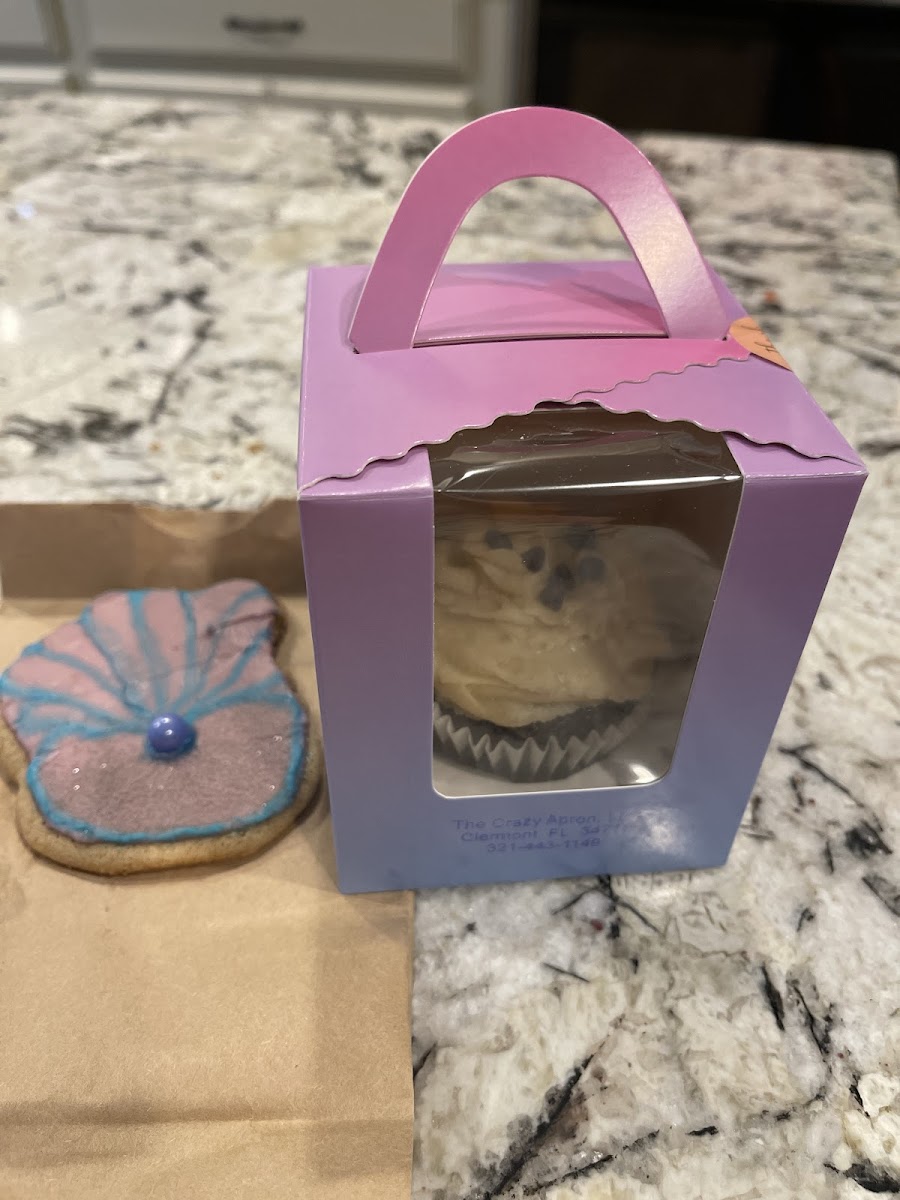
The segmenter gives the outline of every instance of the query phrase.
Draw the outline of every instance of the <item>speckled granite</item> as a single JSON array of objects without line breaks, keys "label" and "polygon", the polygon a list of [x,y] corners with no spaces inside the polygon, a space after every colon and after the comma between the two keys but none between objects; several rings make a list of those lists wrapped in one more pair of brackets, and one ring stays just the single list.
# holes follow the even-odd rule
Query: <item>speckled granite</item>
[{"label": "speckled granite", "polygon": [[[720,871],[650,878],[596,879],[430,893],[419,898],[414,1016],[417,1083],[416,1200],[541,1197],[551,1200],[815,1200],[900,1192],[900,851],[897,574],[900,251],[895,168],[885,155],[655,136],[640,141],[672,185],[706,253],[869,462],[872,473],[729,864]],[[434,122],[184,102],[48,96],[0,100],[0,347],[0,500],[122,498],[171,504],[248,506],[292,489],[305,264],[369,259],[410,170],[444,130]],[[453,248],[458,259],[610,256],[621,251],[611,221],[574,188],[542,182],[499,189],[472,212]]]}]

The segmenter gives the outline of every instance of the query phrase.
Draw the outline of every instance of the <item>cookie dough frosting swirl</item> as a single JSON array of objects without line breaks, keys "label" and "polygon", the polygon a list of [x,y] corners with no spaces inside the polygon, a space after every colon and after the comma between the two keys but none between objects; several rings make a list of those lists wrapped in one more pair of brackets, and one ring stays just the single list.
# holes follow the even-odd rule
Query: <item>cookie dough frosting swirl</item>
[{"label": "cookie dough frosting swirl", "polygon": [[623,527],[549,523],[494,524],[466,520],[436,539],[435,584],[435,692],[438,699],[472,717],[512,729],[550,720],[604,701],[623,703],[642,698],[649,689],[655,661],[669,653],[669,641],[660,624],[638,560],[629,553],[629,530]]}]

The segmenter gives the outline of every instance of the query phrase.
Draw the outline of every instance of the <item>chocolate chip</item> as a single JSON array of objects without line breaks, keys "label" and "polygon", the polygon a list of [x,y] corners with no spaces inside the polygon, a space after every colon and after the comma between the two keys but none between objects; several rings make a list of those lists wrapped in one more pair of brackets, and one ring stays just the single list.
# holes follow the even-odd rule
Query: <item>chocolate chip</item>
[{"label": "chocolate chip", "polygon": [[488,529],[485,534],[484,539],[487,546],[492,550],[512,548],[512,540],[509,535],[495,529]]},{"label": "chocolate chip", "polygon": [[595,556],[588,556],[581,559],[576,566],[576,577],[581,582],[600,582],[606,577],[606,566],[603,559]]},{"label": "chocolate chip", "polygon": [[558,580],[551,577],[542,590],[539,595],[539,602],[552,611],[557,612],[561,609],[565,596],[566,590]]},{"label": "chocolate chip", "polygon": [[522,555],[522,562],[528,572],[532,573],[538,573],[542,568],[545,561],[545,551],[542,546],[536,545],[526,550]]},{"label": "chocolate chip", "polygon": [[569,546],[576,550],[581,550],[586,549],[593,545],[596,538],[596,533],[593,529],[583,526],[577,526],[569,529],[565,535],[564,539]]},{"label": "chocolate chip", "polygon": [[559,580],[566,591],[572,590],[575,585],[575,580],[571,570],[566,564],[559,564],[554,569],[552,575]]},{"label": "chocolate chip", "polygon": [[554,569],[539,596],[539,601],[546,607],[552,611],[557,612],[561,609],[566,595],[575,585],[575,581],[571,571],[566,565],[560,564]]}]

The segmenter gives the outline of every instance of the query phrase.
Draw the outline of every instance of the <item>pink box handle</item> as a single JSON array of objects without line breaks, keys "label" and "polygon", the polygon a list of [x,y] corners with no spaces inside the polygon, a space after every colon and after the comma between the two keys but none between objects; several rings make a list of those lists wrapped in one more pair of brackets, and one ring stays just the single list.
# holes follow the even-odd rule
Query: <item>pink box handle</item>
[{"label": "pink box handle", "polygon": [[669,337],[676,338],[722,338],[729,324],[704,261],[685,220],[660,175],[635,145],[604,123],[573,111],[535,107],[499,111],[479,119],[453,133],[426,158],[408,184],[366,279],[350,329],[350,342],[360,352],[412,348],[425,304],[447,250],[466,213],[489,191],[505,181],[532,176],[557,177],[581,186],[606,205],[635,256],[656,299]]}]

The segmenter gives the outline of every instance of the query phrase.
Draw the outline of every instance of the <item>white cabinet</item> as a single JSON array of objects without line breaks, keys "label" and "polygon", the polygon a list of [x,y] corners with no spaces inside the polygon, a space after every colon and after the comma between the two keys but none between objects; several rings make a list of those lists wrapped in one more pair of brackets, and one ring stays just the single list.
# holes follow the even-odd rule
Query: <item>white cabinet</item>
[{"label": "white cabinet", "polygon": [[0,85],[32,87],[61,85],[64,81],[66,66],[60,47],[60,31],[53,5],[54,0],[0,0]]},{"label": "white cabinet", "polygon": [[48,29],[58,24],[66,51],[65,71],[76,86],[101,90],[262,97],[289,102],[397,110],[461,118],[522,101],[524,70],[535,20],[536,0],[0,0],[0,42],[9,40],[2,23],[21,28],[20,38],[37,36],[42,12]]},{"label": "white cabinet", "polygon": [[461,41],[457,30],[458,0],[151,0],[83,0],[90,42],[102,58],[110,59],[118,54],[189,57],[294,59],[333,65],[376,64],[404,67],[461,68]]},{"label": "white cabinet", "polygon": [[46,50],[48,46],[39,0],[0,0],[0,53],[18,50]]}]

